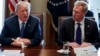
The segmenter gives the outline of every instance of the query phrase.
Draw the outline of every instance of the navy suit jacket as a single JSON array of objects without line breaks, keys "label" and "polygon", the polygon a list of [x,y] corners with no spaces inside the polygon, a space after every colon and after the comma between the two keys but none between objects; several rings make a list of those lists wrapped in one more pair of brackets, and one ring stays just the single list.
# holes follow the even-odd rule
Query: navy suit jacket
[{"label": "navy suit jacket", "polygon": [[[84,28],[85,26],[84,30],[85,34],[84,32],[85,36],[84,41],[87,42],[91,43],[96,46],[98,46],[100,42],[100,40],[97,26],[96,22],[85,18],[85,19],[84,25],[85,24]],[[74,27],[75,21],[71,18],[69,19],[64,20],[64,21],[58,33],[58,37],[59,37],[58,41],[60,41],[61,38],[62,41],[60,42],[65,41],[74,42],[75,41],[74,38]]]},{"label": "navy suit jacket", "polygon": [[[1,33],[0,41],[2,45],[11,45],[11,42],[14,42],[10,39],[12,38],[16,38],[15,39],[20,36],[20,29],[19,25],[18,16],[16,15],[11,17],[10,17],[5,20],[3,29]],[[40,25],[39,18],[33,17],[34,16],[29,16],[29,18],[26,24],[24,32],[24,37],[22,38],[27,38],[31,40],[31,42],[30,46],[38,45],[41,41],[42,37],[41,39],[41,34],[40,29],[41,31]]]}]

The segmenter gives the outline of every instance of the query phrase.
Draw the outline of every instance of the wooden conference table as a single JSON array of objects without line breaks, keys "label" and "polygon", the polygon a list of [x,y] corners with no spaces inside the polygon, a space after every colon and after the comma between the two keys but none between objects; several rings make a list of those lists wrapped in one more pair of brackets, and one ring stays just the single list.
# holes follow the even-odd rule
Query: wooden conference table
[{"label": "wooden conference table", "polygon": [[[40,46],[35,46],[37,47],[33,47],[25,48],[23,52],[24,52],[25,56],[64,56],[64,55],[57,52],[58,49],[61,49],[61,47],[57,46],[51,46],[53,47],[49,46],[44,47]],[[21,48],[10,46],[1,46],[0,48],[0,56],[1,56],[1,54],[3,51],[4,50],[21,50]],[[72,49],[69,55],[70,56],[75,56],[73,51]]]}]

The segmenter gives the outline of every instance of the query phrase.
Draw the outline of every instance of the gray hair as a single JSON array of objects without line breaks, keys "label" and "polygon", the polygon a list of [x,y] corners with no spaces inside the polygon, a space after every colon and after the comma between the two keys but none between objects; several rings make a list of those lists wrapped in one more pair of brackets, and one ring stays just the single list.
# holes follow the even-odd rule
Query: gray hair
[{"label": "gray hair", "polygon": [[87,2],[83,1],[76,1],[74,4],[74,6],[82,6],[83,7],[83,11],[86,12],[88,11],[88,6]]},{"label": "gray hair", "polygon": [[28,12],[30,12],[31,8],[31,4],[29,2],[25,1],[20,1],[16,4],[15,11],[16,12],[17,12],[20,5],[26,4],[28,9]]},{"label": "gray hair", "polygon": [[77,0],[80,1],[84,1],[88,3],[90,2],[87,0]]}]

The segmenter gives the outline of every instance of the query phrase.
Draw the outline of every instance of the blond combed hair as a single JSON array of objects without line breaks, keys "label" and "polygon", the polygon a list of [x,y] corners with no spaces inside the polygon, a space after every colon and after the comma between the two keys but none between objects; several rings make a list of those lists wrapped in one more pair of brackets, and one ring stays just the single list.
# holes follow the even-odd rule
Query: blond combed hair
[{"label": "blond combed hair", "polygon": [[82,6],[84,12],[87,12],[88,10],[88,6],[87,2],[83,1],[76,1],[74,4],[74,6]]}]

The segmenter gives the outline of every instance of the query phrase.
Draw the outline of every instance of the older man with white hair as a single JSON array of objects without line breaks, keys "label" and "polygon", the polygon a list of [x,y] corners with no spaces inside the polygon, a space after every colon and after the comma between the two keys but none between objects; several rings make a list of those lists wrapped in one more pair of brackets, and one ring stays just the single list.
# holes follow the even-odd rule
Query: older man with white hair
[{"label": "older man with white hair", "polygon": [[16,15],[13,16],[8,18],[5,20],[3,29],[1,35],[0,39],[0,43],[3,45],[10,45],[14,46],[21,47],[22,43],[23,44],[27,46],[32,46],[39,45],[41,41],[42,37],[41,39],[41,31],[39,19],[36,17],[31,16],[30,13],[31,4],[29,2],[25,1],[21,1],[17,3],[16,6],[16,10],[15,8]]}]

